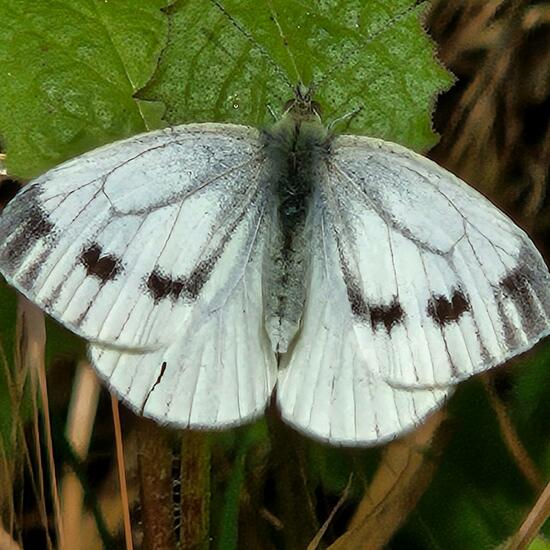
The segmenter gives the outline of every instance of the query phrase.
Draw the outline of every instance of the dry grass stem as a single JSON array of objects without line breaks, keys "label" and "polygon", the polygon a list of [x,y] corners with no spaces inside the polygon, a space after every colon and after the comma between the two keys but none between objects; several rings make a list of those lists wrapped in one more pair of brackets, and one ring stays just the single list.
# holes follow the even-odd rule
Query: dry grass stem
[{"label": "dry grass stem", "polygon": [[[95,419],[99,397],[100,386],[97,377],[88,362],[83,361],[78,364],[76,371],[71,399],[69,406],[66,428],[66,438],[79,460],[83,461],[87,455]],[[65,536],[67,548],[78,548],[81,540],[81,522],[84,514],[83,510],[84,492],[79,479],[73,471],[67,471],[62,480],[61,487],[61,497],[63,524],[65,529]]]},{"label": "dry grass stem", "polygon": [[5,550],[21,550],[21,546],[15,542],[8,532],[6,532],[0,525],[0,549]]},{"label": "dry grass stem", "polygon": [[550,481],[540,495],[537,501],[527,516],[520,528],[507,547],[507,550],[520,550],[528,548],[538,534],[544,523],[550,516]]},{"label": "dry grass stem", "polygon": [[334,517],[338,511],[347,500],[350,492],[353,479],[353,474],[351,474],[347,484],[339,500],[330,513],[327,519],[321,527],[316,535],[309,545],[308,544],[307,550],[316,550],[319,546],[324,535]]},{"label": "dry grass stem", "polygon": [[535,465],[520,440],[503,403],[496,393],[491,382],[491,374],[486,374],[482,378],[485,389],[488,395],[491,406],[495,412],[503,440],[510,454],[519,470],[537,494],[541,491],[544,485],[541,477]]},{"label": "dry grass stem", "polygon": [[54,454],[52,441],[51,426],[44,357],[46,337],[43,312],[21,295],[18,301],[18,344],[21,364],[31,372],[32,396],[35,416],[33,425],[39,478],[39,485],[41,496],[39,503],[39,508],[46,533],[48,547],[52,546],[48,534],[48,524],[45,507],[45,495],[40,454],[41,442],[38,416],[38,406],[36,402],[36,383],[40,392],[46,455],[47,455],[51,495],[57,539],[57,545],[60,550],[65,550],[64,535],[56,476]]},{"label": "dry grass stem", "polygon": [[439,411],[434,414],[417,430],[402,438],[387,445],[383,454],[380,465],[371,482],[351,521],[347,532],[330,545],[329,550],[372,550],[384,548],[392,536],[403,523],[429,485],[437,466],[435,458],[439,453],[437,447],[433,445],[435,433],[446,416],[444,411]]},{"label": "dry grass stem", "polygon": [[111,394],[111,399],[113,418],[113,424],[115,433],[116,451],[121,501],[123,513],[126,550],[133,550],[133,545],[131,524],[130,517],[130,510],[126,479],[125,464],[123,446],[122,433],[118,405],[118,401],[115,395]]},{"label": "dry grass stem", "polygon": [[[124,515],[119,487],[119,477],[117,461],[113,461],[109,470],[99,486],[94,491],[97,500],[98,512],[104,520],[104,526],[108,533],[114,536],[124,530]],[[132,510],[136,508],[139,502],[139,496],[137,478],[137,440],[135,430],[125,434],[124,442],[125,471],[126,475],[129,509]],[[91,509],[86,509],[80,523],[81,527],[80,542],[77,550],[103,550],[106,546],[106,541],[102,539],[96,519]],[[132,534],[134,544],[138,542],[140,534],[134,530]]]}]

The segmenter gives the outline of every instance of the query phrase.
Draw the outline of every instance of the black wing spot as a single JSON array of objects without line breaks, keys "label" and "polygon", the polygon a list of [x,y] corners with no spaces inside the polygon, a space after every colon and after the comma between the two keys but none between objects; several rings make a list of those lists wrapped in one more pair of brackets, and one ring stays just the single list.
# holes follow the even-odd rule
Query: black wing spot
[{"label": "black wing spot", "polygon": [[523,274],[521,269],[515,269],[510,273],[501,281],[500,286],[509,297],[515,300],[530,301],[531,297],[527,276]]},{"label": "black wing spot", "polygon": [[405,314],[403,309],[397,300],[397,297],[394,297],[392,302],[388,305],[383,305],[375,306],[370,308],[370,319],[371,325],[374,330],[383,325],[387,333],[389,334],[392,328],[398,324],[403,322]]},{"label": "black wing spot", "polygon": [[457,322],[464,313],[468,312],[471,308],[470,304],[464,294],[460,289],[455,289],[450,300],[444,295],[433,296],[429,301],[427,307],[427,313],[440,327],[453,322]]},{"label": "black wing spot", "polygon": [[180,295],[183,283],[179,280],[173,280],[164,276],[159,272],[155,270],[149,276],[146,282],[147,287],[153,297],[154,301],[157,302],[167,297],[177,299]]},{"label": "black wing spot", "polygon": [[531,284],[531,278],[528,270],[524,267],[518,267],[511,272],[501,281],[499,286],[504,294],[508,299],[512,300],[520,314],[523,328],[526,333],[530,338],[543,331],[546,326],[546,321],[544,317],[541,313],[534,297],[534,293]]},{"label": "black wing spot", "polygon": [[195,299],[198,295],[207,281],[215,264],[214,258],[200,262],[197,266],[185,281],[185,286],[184,290],[186,295],[191,299]]},{"label": "black wing spot", "polygon": [[35,243],[42,238],[51,236],[55,226],[50,222],[47,214],[35,200],[33,193],[28,193],[27,199],[30,204],[27,215],[21,225],[15,230],[15,234],[7,241],[1,256],[2,258],[9,266],[14,268],[20,265],[24,256]]},{"label": "black wing spot", "polygon": [[358,282],[351,272],[339,245],[338,247],[340,264],[348,299],[353,315],[364,321],[369,319],[369,309],[365,299],[362,294]]},{"label": "black wing spot", "polygon": [[343,254],[340,254],[340,263],[349,303],[354,316],[365,322],[370,322],[371,326],[374,332],[380,325],[384,327],[388,335],[393,327],[404,320],[405,314],[395,295],[390,305],[382,305],[370,306],[361,292],[358,282],[352,274],[344,258]]},{"label": "black wing spot", "polygon": [[115,256],[111,254],[102,255],[102,248],[97,243],[93,243],[82,251],[80,258],[81,262],[84,266],[88,275],[96,277],[104,283],[115,279],[121,271],[121,261]]},{"label": "black wing spot", "polygon": [[353,315],[354,315],[362,319],[368,319],[368,307],[365,300],[356,284],[348,280],[346,283],[346,288],[347,292],[348,300],[350,304]]},{"label": "black wing spot", "polygon": [[165,298],[169,298],[175,301],[182,296],[190,300],[195,300],[198,296],[204,285],[207,281],[213,268],[215,261],[207,260],[198,264],[189,277],[186,277],[174,279],[164,275],[157,268],[150,274],[146,281],[146,286],[152,296],[154,301],[158,302]]},{"label": "black wing spot", "polygon": [[34,241],[46,236],[52,232],[54,226],[49,220],[47,214],[37,205],[35,205],[30,212],[27,222],[27,226],[28,238]]}]

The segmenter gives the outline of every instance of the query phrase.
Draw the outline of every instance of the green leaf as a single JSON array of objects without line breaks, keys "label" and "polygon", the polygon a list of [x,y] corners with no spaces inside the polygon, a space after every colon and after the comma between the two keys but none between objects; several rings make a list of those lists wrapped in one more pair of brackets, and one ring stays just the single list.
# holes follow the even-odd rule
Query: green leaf
[{"label": "green leaf", "polygon": [[380,462],[381,447],[363,449],[359,448],[345,448],[335,447],[304,438],[307,446],[309,463],[308,470],[312,478],[317,478],[316,482],[321,486],[326,494],[341,495],[349,483],[350,475],[354,476],[356,482],[352,485],[350,494],[351,498],[360,498],[365,487],[368,483]]},{"label": "green leaf", "polygon": [[550,477],[550,429],[548,421],[550,417],[550,402],[548,398],[548,389],[550,385],[550,341],[547,339],[525,354],[523,360],[518,361],[513,370],[513,388],[510,403],[510,414],[520,440],[544,478]]},{"label": "green leaf", "polygon": [[17,303],[15,291],[8,286],[3,279],[0,279],[0,302],[1,306],[0,313],[0,341],[1,349],[0,362],[2,357],[9,365],[13,364],[13,352],[15,340],[15,332],[14,330],[16,318],[16,307]]},{"label": "green leaf", "polygon": [[0,5],[2,28],[0,35],[0,64],[2,71],[0,82],[0,135],[8,153],[7,166],[11,174],[24,178],[32,177],[58,163],[94,147],[144,130],[158,123],[158,112],[153,114],[133,98],[133,94],[147,82],[154,69],[167,34],[167,21],[160,9],[168,4],[168,0],[150,0],[138,3],[127,0],[112,2],[89,0],[46,0],[38,2],[21,2],[17,0],[4,0]]},{"label": "green leaf", "polygon": [[293,87],[300,82],[313,85],[327,121],[349,114],[360,106],[361,111],[349,120],[349,132],[370,134],[400,142],[416,149],[424,149],[434,144],[435,137],[431,128],[431,108],[436,94],[451,84],[451,76],[435,61],[433,45],[421,26],[422,6],[411,0],[360,3],[330,0],[309,5],[289,0],[255,3],[239,0],[227,0],[223,2],[180,2],[168,10],[171,22],[167,48],[163,52],[157,73],[139,97],[165,102],[166,120],[171,124],[192,121],[223,121],[263,126],[272,121],[267,106],[281,114],[285,102],[293,96]]},{"label": "green leaf", "polygon": [[236,455],[233,461],[232,469],[227,487],[225,491],[218,532],[216,550],[233,550],[237,548],[238,536],[238,522],[240,506],[240,500],[246,472],[246,458],[252,448],[257,445],[264,444],[268,440],[266,423],[261,421],[236,431]]},{"label": "green leaf", "polygon": [[[431,128],[430,111],[435,95],[450,84],[451,79],[433,57],[433,45],[420,24],[422,7],[412,0],[361,3],[331,0],[309,7],[292,0],[278,0],[258,4],[237,0],[227,0],[223,5],[218,2],[180,2],[167,10],[170,18],[169,40],[155,76],[139,98],[166,103],[166,121],[171,124],[190,121],[215,120],[261,125],[271,121],[267,106],[280,113],[286,100],[292,97],[292,87],[299,81],[313,84],[328,121],[349,114],[359,106],[363,109],[349,121],[350,132],[367,133],[398,141],[417,149],[426,148],[436,140]],[[160,125],[161,104],[151,105],[135,99],[135,93],[150,80],[167,36],[167,17],[160,9],[171,2],[164,0],[102,2],[66,0],[29,3],[7,0],[0,5],[3,32],[0,36],[0,60],[5,78],[0,80],[0,134],[8,153],[8,168],[11,173],[27,179],[85,150]]]},{"label": "green leaf", "polygon": [[550,541],[543,539],[542,537],[538,537],[529,545],[528,550],[550,550]]}]

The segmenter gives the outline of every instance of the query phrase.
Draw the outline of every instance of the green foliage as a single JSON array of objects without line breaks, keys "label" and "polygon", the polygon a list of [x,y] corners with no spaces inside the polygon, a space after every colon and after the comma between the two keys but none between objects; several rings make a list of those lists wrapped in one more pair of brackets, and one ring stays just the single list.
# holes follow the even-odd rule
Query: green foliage
[{"label": "green foliage", "polygon": [[431,128],[431,108],[435,94],[451,84],[450,75],[435,61],[433,45],[421,27],[420,17],[423,7],[409,0],[364,3],[328,1],[307,5],[287,0],[253,3],[242,0],[231,0],[224,2],[179,2],[169,9],[171,29],[167,46],[162,55],[157,72],[140,97],[163,101],[166,106],[166,120],[170,123],[211,120],[264,126],[272,121],[267,106],[280,113],[286,101],[292,98],[292,89],[298,82],[313,86],[327,122],[361,107],[361,111],[351,120],[349,132],[364,133],[397,141],[416,149],[425,149],[434,143],[435,137]]},{"label": "green foliage", "polygon": [[542,538],[543,537],[539,537],[533,541],[529,546],[529,550],[550,550],[550,543],[549,541]]},{"label": "green foliage", "polygon": [[35,176],[56,164],[94,147],[144,130],[158,122],[158,110],[150,106],[144,107],[132,95],[150,79],[166,37],[167,21],[160,8],[167,4],[167,0],[149,0],[138,4],[130,1],[108,2],[69,0],[26,2],[3,0],[0,4],[0,19],[2,26],[0,37],[0,64],[3,74],[0,84],[0,132],[8,157],[7,167],[12,175],[27,178]]},{"label": "green foliage", "polygon": [[[436,476],[408,524],[397,540],[416,541],[417,547],[432,549],[457,549],[496,548],[514,532],[532,507],[536,494],[525,479],[505,444],[502,429],[497,423],[496,416],[479,381],[470,381],[461,385],[450,404],[452,438]],[[499,379],[511,388],[505,402],[506,410],[519,434],[519,440],[545,480],[550,473],[550,452],[548,419],[550,415],[547,393],[550,386],[550,343],[538,346],[513,368],[497,373]]]},{"label": "green foliage", "polygon": [[433,481],[412,518],[405,533],[420,542],[427,539],[431,541],[429,548],[464,549],[495,548],[510,535],[514,528],[520,524],[533,499],[532,492],[511,458],[503,440],[501,432],[482,386],[478,381],[469,381],[460,387],[450,405],[452,439],[445,452],[444,458]]},{"label": "green foliage", "polygon": [[238,548],[238,526],[240,503],[246,477],[246,460],[252,448],[267,444],[268,436],[265,422],[259,421],[239,432],[235,442],[235,456],[226,489],[223,495],[219,525],[216,529],[217,550],[232,550]]},{"label": "green foliage", "polygon": [[434,60],[433,47],[419,22],[420,10],[415,1],[371,2],[361,7],[354,2],[324,2],[305,10],[301,3],[285,1],[252,4],[241,0],[226,1],[223,11],[216,2],[180,2],[169,8],[170,32],[167,37],[167,17],[158,9],[170,3],[166,0],[132,3],[128,1],[102,2],[66,0],[23,3],[13,0],[0,3],[2,34],[0,38],[0,60],[5,76],[0,82],[0,135],[9,154],[8,165],[11,174],[27,178],[95,146],[159,125],[160,106],[136,100],[134,96],[151,78],[163,46],[168,41],[155,75],[139,97],[163,101],[166,107],[166,120],[171,124],[189,121],[218,120],[259,125],[269,122],[268,105],[278,112],[292,95],[292,87],[300,81],[314,85],[328,121],[362,106],[361,112],[353,118],[350,130],[393,139],[420,150],[434,143],[429,111],[436,93],[450,84],[450,77]]}]

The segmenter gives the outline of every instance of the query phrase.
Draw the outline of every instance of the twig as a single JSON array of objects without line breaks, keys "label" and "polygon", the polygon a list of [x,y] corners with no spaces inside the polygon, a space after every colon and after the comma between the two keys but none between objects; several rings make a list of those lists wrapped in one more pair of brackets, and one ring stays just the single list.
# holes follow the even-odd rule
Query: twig
[{"label": "twig", "polygon": [[306,550],[316,550],[319,546],[321,540],[333,519],[337,512],[346,501],[349,495],[353,479],[353,474],[351,474],[349,478],[348,482],[340,498],[337,503],[332,510],[327,519],[321,527],[313,539],[308,546]]},{"label": "twig", "polygon": [[379,467],[353,517],[347,531],[330,546],[328,550],[371,550],[384,548],[391,537],[405,520],[429,485],[436,470],[443,441],[439,438],[432,440],[445,416],[445,411],[438,411],[429,418],[422,427],[402,438],[391,443],[386,447]]}]

